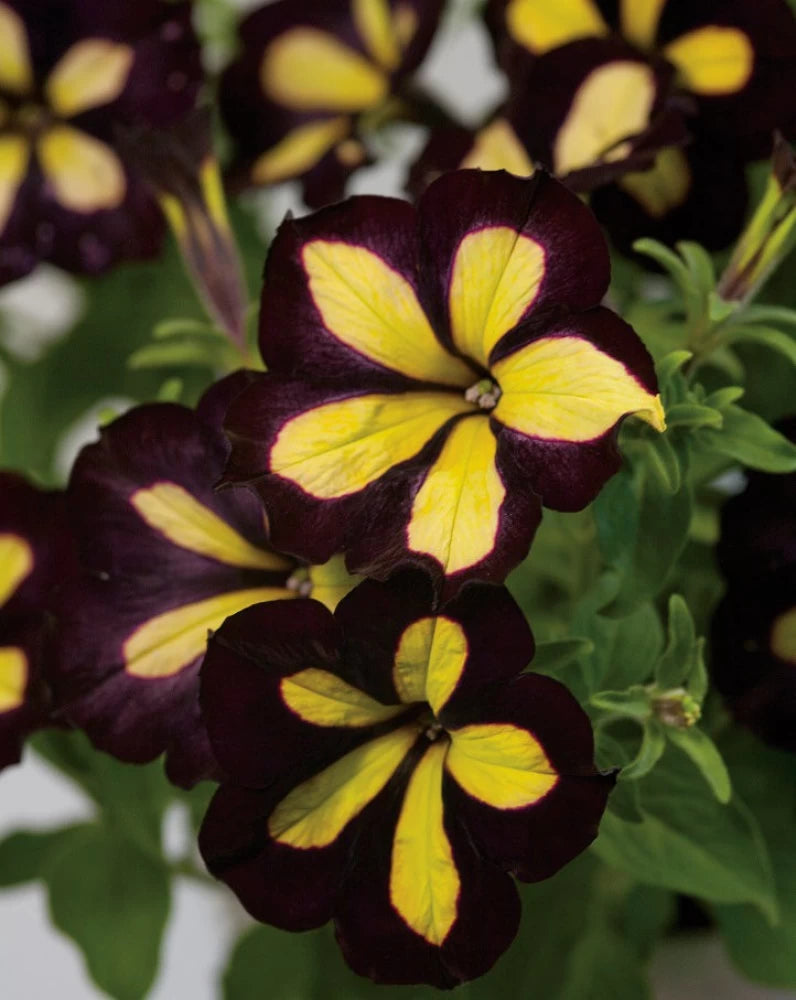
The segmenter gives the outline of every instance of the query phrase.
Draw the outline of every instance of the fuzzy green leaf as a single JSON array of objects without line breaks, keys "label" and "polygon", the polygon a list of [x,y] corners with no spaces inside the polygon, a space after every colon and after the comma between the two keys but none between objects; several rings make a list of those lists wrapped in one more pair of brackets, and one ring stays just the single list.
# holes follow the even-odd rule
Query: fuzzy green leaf
[{"label": "fuzzy green leaf", "polygon": [[715,745],[705,732],[696,727],[680,729],[669,727],[665,730],[668,738],[692,760],[711,788],[718,801],[724,804],[729,803],[732,793],[731,780],[725,764]]},{"label": "fuzzy green leaf", "polygon": [[703,429],[700,433],[704,447],[717,451],[751,468],[774,473],[796,472],[796,446],[757,415],[731,404],[724,411],[724,424],[721,430]]}]

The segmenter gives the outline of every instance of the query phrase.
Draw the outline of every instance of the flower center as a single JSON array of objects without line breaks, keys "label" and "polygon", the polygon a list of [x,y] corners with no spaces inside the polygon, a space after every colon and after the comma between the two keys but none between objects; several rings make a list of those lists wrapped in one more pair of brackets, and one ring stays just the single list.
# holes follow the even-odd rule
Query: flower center
[{"label": "flower center", "polygon": [[501,390],[497,383],[491,379],[487,378],[483,378],[466,390],[464,394],[466,401],[477,404],[481,409],[490,410],[494,409],[500,398],[501,394]]},{"label": "flower center", "polygon": [[285,584],[286,589],[296,594],[300,597],[309,597],[313,589],[313,583],[310,577],[308,569],[303,568],[299,568],[292,573]]},{"label": "flower center", "polygon": [[51,123],[51,116],[47,108],[38,104],[25,103],[10,112],[8,123],[12,129],[20,132],[32,139],[45,130]]}]

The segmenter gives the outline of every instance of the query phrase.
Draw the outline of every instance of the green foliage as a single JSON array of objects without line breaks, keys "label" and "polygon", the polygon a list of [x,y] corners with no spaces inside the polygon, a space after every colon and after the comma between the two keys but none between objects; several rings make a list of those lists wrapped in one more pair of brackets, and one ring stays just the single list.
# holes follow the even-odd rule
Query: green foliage
[{"label": "green foliage", "polygon": [[726,734],[721,747],[732,773],[734,783],[760,822],[772,863],[779,907],[779,918],[773,928],[753,906],[717,906],[714,912],[731,958],[742,972],[751,978],[774,987],[796,989],[796,860],[793,837],[794,809],[796,802],[796,774],[792,755],[776,752],[763,747],[750,735],[734,729]]},{"label": "green foliage", "polygon": [[119,1000],[139,1000],[147,994],[157,972],[161,939],[169,912],[170,900],[168,868],[158,856],[142,850],[120,830],[99,825],[85,827],[48,855],[42,874],[48,888],[51,917],[55,926],[79,946],[85,958],[88,970],[97,985]]},{"label": "green foliage", "polygon": [[666,749],[659,765],[637,784],[637,803],[641,818],[638,823],[619,816],[611,806],[603,820],[594,849],[600,859],[641,882],[681,892],[714,902],[753,904],[770,922],[777,919],[778,907],[773,876],[767,849],[756,820],[739,799],[723,804],[709,792],[700,776],[680,749],[671,746]]}]

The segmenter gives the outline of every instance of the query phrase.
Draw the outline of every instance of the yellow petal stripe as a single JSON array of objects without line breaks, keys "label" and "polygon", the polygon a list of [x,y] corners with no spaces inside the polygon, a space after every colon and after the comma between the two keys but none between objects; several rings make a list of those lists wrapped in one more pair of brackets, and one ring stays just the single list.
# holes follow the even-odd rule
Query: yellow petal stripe
[{"label": "yellow petal stripe", "polygon": [[540,744],[528,731],[509,724],[477,724],[450,731],[451,745],[445,762],[448,771],[465,792],[490,806],[499,809],[515,809],[527,807],[541,799],[557,784],[558,776]]},{"label": "yellow petal stripe", "polygon": [[295,483],[310,495],[320,499],[336,499],[359,491],[382,476],[392,467],[415,456],[450,418],[473,409],[461,396],[444,393],[418,393],[408,394],[371,394],[337,401],[306,411],[285,424],[271,449],[270,470]]},{"label": "yellow petal stripe", "polygon": [[28,675],[28,665],[26,656],[23,650],[17,647],[0,647],[0,713],[11,711],[22,705],[24,701]]},{"label": "yellow petal stripe", "polygon": [[27,172],[30,155],[30,149],[28,141],[23,136],[13,135],[0,136],[0,232],[1,234],[11,215],[18,192]]},{"label": "yellow petal stripe", "polygon": [[333,612],[339,602],[357,583],[361,578],[349,574],[345,567],[344,556],[336,555],[324,564],[309,567],[308,573],[310,582],[312,586],[311,597],[322,603]]},{"label": "yellow petal stripe", "polygon": [[620,21],[624,37],[633,44],[644,50],[650,50],[654,45],[661,13],[667,0],[620,0]]},{"label": "yellow petal stripe", "polygon": [[581,38],[607,35],[608,28],[592,0],[510,0],[506,12],[506,21],[509,32],[516,42],[534,53],[539,54]]},{"label": "yellow petal stripe", "polygon": [[436,716],[444,706],[455,689],[463,673],[468,654],[468,644],[466,636],[460,624],[444,616],[422,618],[410,624],[401,635],[393,667],[393,681],[401,701],[405,703],[427,702]]},{"label": "yellow petal stripe", "polygon": [[441,564],[446,574],[452,574],[478,563],[493,550],[498,532],[500,514],[506,491],[495,466],[497,443],[485,414],[458,423],[452,430],[444,445],[440,455],[430,469],[414,500],[407,530],[408,546],[413,551],[430,555]]},{"label": "yellow petal stripe", "polygon": [[648,214],[654,218],[661,218],[669,212],[685,202],[691,189],[691,172],[684,154],[678,148],[670,147],[658,153],[650,170],[627,173],[618,180],[619,186],[641,204]]},{"label": "yellow petal stripe", "polygon": [[384,705],[330,672],[315,668],[308,668],[280,680],[280,695],[288,708],[306,722],[321,727],[368,727],[390,719],[406,710],[403,705]]},{"label": "yellow petal stripe", "polygon": [[351,127],[350,119],[340,116],[333,118],[301,125],[291,131],[272,148],[258,158],[251,169],[251,176],[254,183],[261,184],[277,183],[302,174],[310,170],[331,149],[345,138]]},{"label": "yellow petal stripe", "polygon": [[53,110],[62,117],[71,117],[87,110],[107,104],[118,98],[124,89],[134,61],[134,51],[130,46],[99,38],[88,38],[79,42],[67,50],[50,74],[45,86],[46,95]]},{"label": "yellow petal stripe", "polygon": [[11,598],[19,586],[32,571],[34,566],[34,556],[32,548],[24,538],[17,535],[0,533],[0,609]]},{"label": "yellow petal stripe", "polygon": [[753,71],[755,57],[753,45],[746,34],[737,28],[718,26],[706,26],[687,33],[666,46],[663,54],[676,66],[681,85],[694,93],[707,96],[719,96],[735,93],[746,85]]},{"label": "yellow petal stripe", "polygon": [[414,724],[391,732],[352,751],[317,775],[293,789],[277,806],[268,820],[268,829],[272,838],[280,843],[302,849],[325,847],[334,842],[347,825],[381,792],[416,741],[419,731]]},{"label": "yellow petal stripe", "polygon": [[466,388],[475,378],[471,368],[445,350],[437,339],[410,283],[377,254],[365,247],[340,241],[312,240],[302,249],[302,264],[309,280],[310,292],[326,327],[337,338],[369,359],[412,378]]},{"label": "yellow petal stripe", "polygon": [[611,429],[622,416],[633,413],[660,431],[665,429],[664,415],[659,396],[649,393],[620,362],[599,350],[586,340],[573,336],[556,338],[543,338],[519,350],[497,363],[492,369],[504,392],[492,414],[504,424],[528,436],[549,440],[580,442],[595,439]]},{"label": "yellow petal stripe", "polygon": [[796,606],[777,617],[772,627],[770,638],[771,649],[775,656],[791,664],[796,665]]},{"label": "yellow petal stripe", "polygon": [[293,592],[279,588],[254,588],[225,593],[168,611],[154,617],[136,629],[123,645],[124,670],[130,675],[142,678],[160,678],[173,676],[205,652],[209,632],[217,630],[227,617],[256,603],[289,598],[296,596]]},{"label": "yellow petal stripe", "polygon": [[389,0],[352,0],[352,12],[355,26],[373,60],[389,71],[396,69],[400,61],[401,53],[393,23]]},{"label": "yellow petal stripe", "polygon": [[292,566],[291,561],[270,551],[259,548],[249,542],[216,513],[201,503],[180,485],[168,480],[136,491],[130,498],[131,504],[146,523],[175,545],[224,564],[247,569],[286,571]]},{"label": "yellow petal stripe", "polygon": [[490,226],[467,234],[461,241],[455,255],[449,291],[449,308],[452,334],[458,348],[466,355],[486,366],[490,352],[503,335],[514,327],[531,306],[539,291],[545,272],[545,252],[540,244],[510,227]]},{"label": "yellow petal stripe", "polygon": [[33,78],[26,27],[20,16],[7,4],[0,2],[0,88],[19,94],[27,93],[32,87]]},{"label": "yellow petal stripe", "polygon": [[260,70],[261,83],[267,97],[296,111],[323,110],[357,112],[380,104],[389,94],[388,78],[383,71],[330,34],[313,28],[297,27],[284,32],[269,45],[264,54]]},{"label": "yellow petal stripe", "polygon": [[448,740],[440,740],[428,749],[411,776],[396,829],[392,852],[390,876],[390,902],[410,928],[434,946],[442,946],[456,920],[461,883],[443,821],[442,776]]},{"label": "yellow petal stripe", "polygon": [[504,119],[497,119],[476,134],[473,146],[460,164],[460,169],[505,170],[517,176],[531,176],[535,170],[534,165],[510,124]]},{"label": "yellow petal stripe", "polygon": [[624,140],[642,133],[648,127],[650,114],[656,95],[655,75],[650,67],[637,62],[617,60],[603,65],[589,73],[574,96],[569,112],[556,137],[553,150],[554,169],[559,176],[598,163],[622,158],[630,151]]},{"label": "yellow petal stripe", "polygon": [[65,209],[77,212],[86,213],[117,208],[124,200],[127,186],[122,164],[109,146],[84,132],[68,126],[58,125],[45,132],[37,142],[37,152],[42,169],[57,199]]}]

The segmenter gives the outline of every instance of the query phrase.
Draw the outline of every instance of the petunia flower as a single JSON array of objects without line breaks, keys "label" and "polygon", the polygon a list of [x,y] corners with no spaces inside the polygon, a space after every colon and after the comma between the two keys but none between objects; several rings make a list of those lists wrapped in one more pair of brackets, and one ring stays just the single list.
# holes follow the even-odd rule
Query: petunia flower
[{"label": "petunia flower", "polygon": [[211,741],[227,776],[213,799],[200,832],[200,849],[211,873],[227,882],[254,918],[294,932],[317,927],[332,919],[343,956],[355,971],[383,983],[425,983],[446,988],[485,973],[513,940],[521,904],[511,877],[533,882],[552,875],[592,842],[615,776],[594,770],[592,725],[571,694],[557,681],[522,671],[533,653],[533,638],[522,614],[505,589],[474,585],[433,615],[431,586],[422,574],[410,574],[383,584],[366,580],[342,601],[333,616],[317,602],[260,605],[234,616],[213,638],[201,673],[201,701]]},{"label": "petunia flower", "polygon": [[48,723],[50,710],[50,696],[44,674],[49,652],[49,618],[57,590],[70,585],[75,574],[74,548],[68,528],[63,494],[39,490],[14,473],[0,472],[0,768],[19,761],[24,740],[30,732]]},{"label": "petunia flower", "polygon": [[[748,473],[748,485],[742,493],[728,501],[722,512],[722,531],[717,553],[727,584],[727,592],[715,613],[712,626],[711,675],[716,686],[723,695],[736,719],[772,745],[796,752],[796,474],[776,475],[753,471]],[[789,418],[779,428],[791,440],[796,442],[796,418]]]},{"label": "petunia flower", "polygon": [[661,431],[665,423],[650,356],[632,329],[600,303],[609,282],[609,261],[602,235],[590,211],[560,184],[541,173],[526,181],[505,174],[464,171],[439,178],[415,208],[399,200],[364,196],[282,225],[267,260],[259,343],[268,369],[232,403],[225,425],[233,445],[224,479],[256,487],[269,511],[273,544],[315,564],[344,549],[350,570],[384,578],[399,564],[420,564],[433,573],[449,595],[471,578],[499,581],[526,555],[540,516],[540,500],[559,511],[582,509],[620,465],[615,433],[622,418],[635,413]]},{"label": "petunia flower", "polygon": [[406,77],[418,67],[430,44],[443,6],[442,0],[310,0],[298,5],[289,0],[278,0],[251,13],[240,25],[241,53],[221,79],[220,100],[223,118],[238,148],[237,175],[245,184],[267,184],[302,177],[306,202],[316,207],[339,199],[349,173],[370,160],[363,138],[378,125],[406,112]]},{"label": "petunia flower", "polygon": [[740,229],[745,208],[744,161],[769,154],[772,130],[791,121],[796,83],[796,21],[785,0],[734,0],[724,3],[714,0],[607,3],[588,0],[560,3],[555,0],[492,0],[487,14],[499,57],[512,82],[511,115],[528,138],[530,155],[557,174],[619,160],[649,129],[662,108],[679,109],[698,148],[694,159],[675,143],[658,155],[649,169],[639,170],[616,188],[624,197],[594,202],[595,211],[611,232],[617,219],[626,229],[635,223],[634,235],[699,239],[711,248],[727,244]]},{"label": "petunia flower", "polygon": [[99,273],[121,258],[152,256],[159,248],[163,233],[163,219],[151,194],[117,149],[117,129],[145,125],[165,126],[181,119],[193,106],[201,76],[198,45],[190,25],[191,4],[145,0],[0,0],[0,283],[21,276],[43,258],[75,272]]},{"label": "petunia flower", "polygon": [[244,490],[218,494],[212,489],[222,470],[227,448],[219,420],[227,401],[247,379],[239,373],[222,381],[207,393],[195,411],[172,403],[138,406],[102,430],[100,442],[84,447],[75,464],[67,490],[84,573],[62,602],[58,652],[53,677],[60,714],[86,731],[96,746],[126,761],[143,762],[166,752],[167,775],[178,784],[188,786],[216,771],[198,713],[198,671],[210,633],[232,613],[260,601],[311,595],[331,606],[353,585],[338,559],[325,567],[304,567],[272,550],[267,543],[267,527],[259,501]]}]

